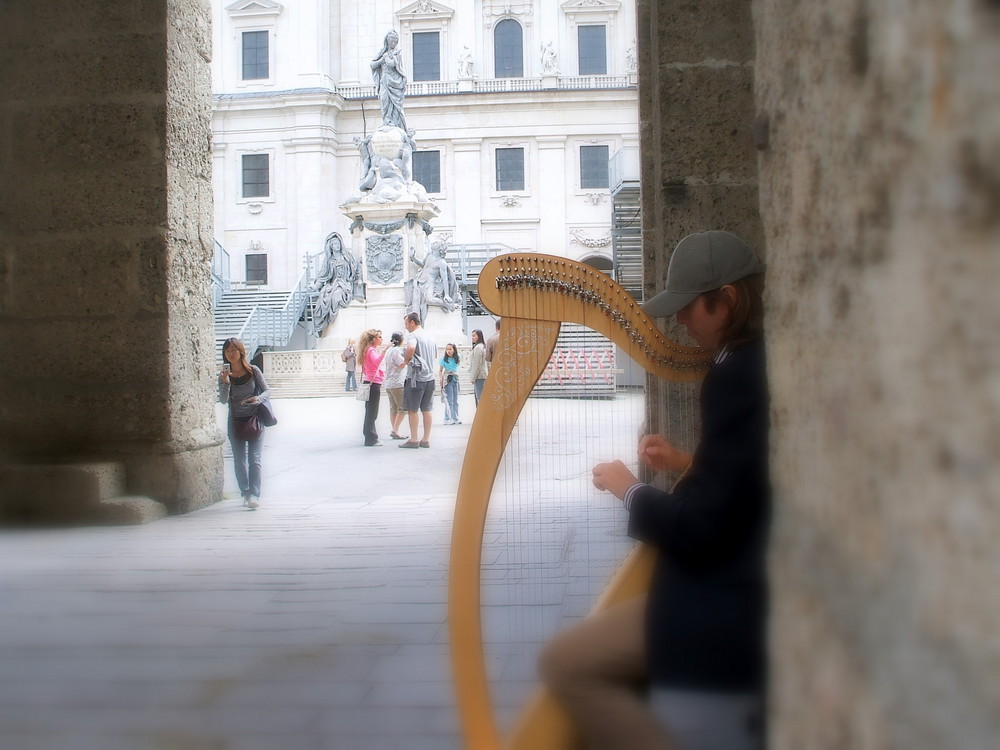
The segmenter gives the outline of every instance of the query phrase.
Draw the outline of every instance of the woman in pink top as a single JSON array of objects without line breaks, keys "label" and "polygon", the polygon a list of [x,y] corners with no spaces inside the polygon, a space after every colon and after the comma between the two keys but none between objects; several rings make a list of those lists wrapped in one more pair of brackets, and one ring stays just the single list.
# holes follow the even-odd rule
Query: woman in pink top
[{"label": "woman in pink top", "polygon": [[365,446],[381,446],[375,426],[379,410],[381,390],[384,374],[380,367],[389,345],[380,348],[382,340],[381,332],[375,329],[369,329],[362,334],[357,350],[360,354],[362,370],[362,383],[370,383],[370,394],[365,406],[365,415],[363,433],[365,440]]}]

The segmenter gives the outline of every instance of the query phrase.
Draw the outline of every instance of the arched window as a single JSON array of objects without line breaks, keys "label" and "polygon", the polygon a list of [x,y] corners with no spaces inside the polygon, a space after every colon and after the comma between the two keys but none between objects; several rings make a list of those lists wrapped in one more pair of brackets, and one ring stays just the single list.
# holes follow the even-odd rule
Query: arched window
[{"label": "arched window", "polygon": [[495,78],[509,77],[523,77],[523,40],[522,29],[519,23],[511,19],[506,19],[501,21],[496,25],[494,35]]}]

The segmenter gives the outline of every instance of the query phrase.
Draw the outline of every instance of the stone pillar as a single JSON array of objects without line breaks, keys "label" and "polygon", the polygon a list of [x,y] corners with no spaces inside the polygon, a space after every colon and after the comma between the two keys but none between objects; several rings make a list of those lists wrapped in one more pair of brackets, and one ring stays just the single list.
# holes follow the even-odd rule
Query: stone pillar
[{"label": "stone pillar", "polygon": [[[644,281],[646,299],[664,287],[670,254],[678,241],[691,232],[720,228],[739,234],[764,256],[758,206],[756,155],[752,140],[754,43],[750,4],[739,0],[708,0],[695,4],[659,3],[654,0],[638,0],[637,9]],[[667,434],[691,448],[700,430],[695,419],[676,418],[690,413],[698,385],[666,385],[655,379],[650,381],[650,430]],[[670,334],[681,339],[684,332],[674,330]]]},{"label": "stone pillar", "polygon": [[1000,732],[1000,589],[997,585],[1000,481],[1000,309],[995,288],[1000,275],[1000,6],[956,0],[905,5],[847,2],[835,12],[793,0],[762,0],[754,4],[757,30],[756,94],[759,110],[761,209],[769,248],[767,334],[772,406],[772,470],[776,510],[772,539],[771,749],[780,750],[995,748]]},{"label": "stone pillar", "polygon": [[0,458],[8,474],[24,464],[111,461],[124,465],[128,492],[150,496],[176,513],[207,505],[221,497],[221,436],[215,425],[215,363],[210,296],[212,241],[210,137],[210,16],[206,0],[163,0],[137,5],[130,0],[57,4],[12,0],[0,10],[0,67],[4,72],[0,95],[0,143],[7,189],[0,219],[0,348],[5,353],[0,375]]}]

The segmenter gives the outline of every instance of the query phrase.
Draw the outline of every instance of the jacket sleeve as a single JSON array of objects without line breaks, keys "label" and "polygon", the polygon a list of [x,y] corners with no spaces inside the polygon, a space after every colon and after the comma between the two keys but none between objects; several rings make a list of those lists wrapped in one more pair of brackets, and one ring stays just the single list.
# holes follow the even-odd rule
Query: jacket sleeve
[{"label": "jacket sleeve", "polygon": [[223,381],[220,376],[218,380],[218,403],[226,403],[229,401],[230,393],[230,384]]},{"label": "jacket sleeve", "polygon": [[710,561],[730,548],[729,542],[743,532],[761,510],[757,501],[766,482],[767,466],[767,401],[764,375],[744,366],[729,367],[721,366],[707,376],[702,396],[702,438],[694,455],[691,470],[672,492],[664,492],[652,487],[642,487],[630,503],[629,534],[658,548],[676,561],[693,564]]}]

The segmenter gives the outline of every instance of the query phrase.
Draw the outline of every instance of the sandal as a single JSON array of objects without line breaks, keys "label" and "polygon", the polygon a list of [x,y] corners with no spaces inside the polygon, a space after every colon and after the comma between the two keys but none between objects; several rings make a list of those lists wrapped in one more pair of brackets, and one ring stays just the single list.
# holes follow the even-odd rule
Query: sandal
[{"label": "sandal", "polygon": [[429,448],[430,446],[429,441],[422,441],[420,442],[419,443],[419,447],[422,448]]},{"label": "sandal", "polygon": [[420,447],[420,443],[409,441],[398,444],[398,448],[411,448],[415,449]]},{"label": "sandal", "polygon": [[405,436],[402,436],[395,433],[396,432],[391,432],[390,434],[390,438],[394,440],[405,440],[409,439]]}]

